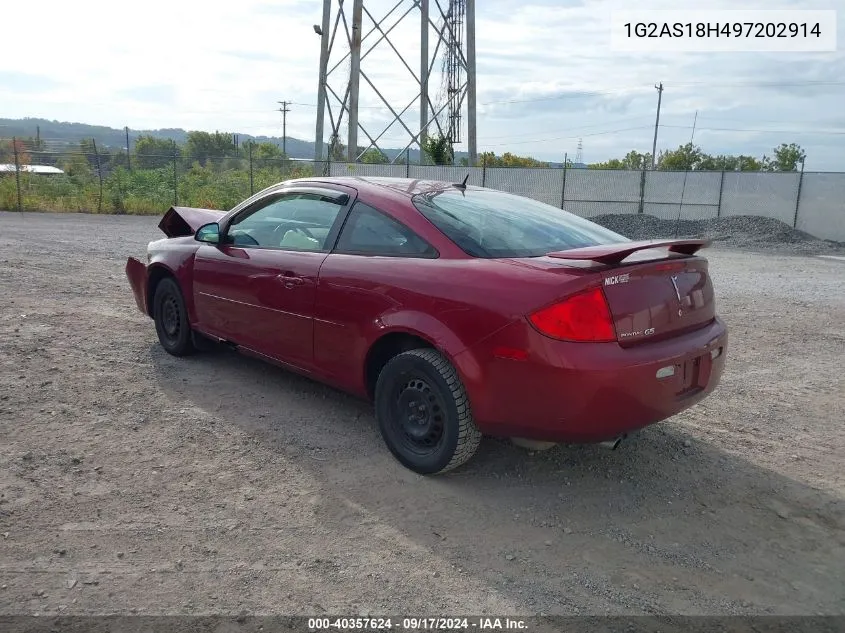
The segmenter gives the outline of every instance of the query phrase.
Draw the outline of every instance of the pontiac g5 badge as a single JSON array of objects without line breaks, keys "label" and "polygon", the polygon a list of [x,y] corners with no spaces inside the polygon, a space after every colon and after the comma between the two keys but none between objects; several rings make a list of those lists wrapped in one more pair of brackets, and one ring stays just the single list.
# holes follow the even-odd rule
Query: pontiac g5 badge
[{"label": "pontiac g5 badge", "polygon": [[674,275],[670,277],[679,303],[682,301],[679,289],[677,283],[677,277],[678,276]]}]

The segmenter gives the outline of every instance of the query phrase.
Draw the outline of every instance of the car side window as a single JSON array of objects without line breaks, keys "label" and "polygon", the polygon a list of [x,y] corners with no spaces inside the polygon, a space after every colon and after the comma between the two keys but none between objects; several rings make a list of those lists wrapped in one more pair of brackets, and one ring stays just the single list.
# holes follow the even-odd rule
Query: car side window
[{"label": "car side window", "polygon": [[352,209],[348,219],[341,232],[335,252],[351,254],[393,256],[433,258],[438,256],[437,250],[404,225],[372,207],[358,201]]},{"label": "car side window", "polygon": [[345,203],[345,198],[335,198],[309,192],[284,194],[258,205],[235,218],[229,226],[226,243],[239,246],[248,246],[289,250],[323,251],[328,249],[327,241],[332,228]]}]

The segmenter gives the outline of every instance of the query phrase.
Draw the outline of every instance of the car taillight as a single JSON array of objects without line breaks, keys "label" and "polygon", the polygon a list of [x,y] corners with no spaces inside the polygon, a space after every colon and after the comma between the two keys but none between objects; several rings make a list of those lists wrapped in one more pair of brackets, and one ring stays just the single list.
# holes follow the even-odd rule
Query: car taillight
[{"label": "car taillight", "polygon": [[615,328],[607,302],[601,288],[592,288],[571,296],[560,302],[540,310],[530,315],[529,320],[540,332],[550,337],[562,340],[584,342],[608,342],[616,340]]}]

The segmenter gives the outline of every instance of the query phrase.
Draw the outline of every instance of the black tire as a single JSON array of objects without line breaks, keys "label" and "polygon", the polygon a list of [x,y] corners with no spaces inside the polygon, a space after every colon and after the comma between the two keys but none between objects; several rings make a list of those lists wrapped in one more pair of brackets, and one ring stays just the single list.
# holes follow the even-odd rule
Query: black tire
[{"label": "black tire", "polygon": [[380,431],[390,451],[406,467],[420,474],[432,474],[445,472],[460,466],[472,457],[480,444],[481,434],[474,422],[466,391],[455,369],[443,355],[432,349],[415,349],[397,355],[387,362],[379,374],[375,391],[375,411]]},{"label": "black tire", "polygon": [[153,303],[153,316],[158,337],[161,345],[169,353],[175,356],[184,356],[195,352],[192,334],[182,293],[176,281],[171,278],[164,278],[158,284],[155,291]]}]

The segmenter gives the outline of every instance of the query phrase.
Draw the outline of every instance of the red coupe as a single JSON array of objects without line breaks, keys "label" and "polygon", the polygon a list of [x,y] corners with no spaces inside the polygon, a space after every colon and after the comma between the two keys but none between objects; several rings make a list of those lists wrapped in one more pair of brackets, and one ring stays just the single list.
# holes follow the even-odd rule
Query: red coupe
[{"label": "red coupe", "polygon": [[146,263],[130,257],[125,268],[140,311],[153,318],[160,343],[168,353],[179,356],[193,352],[200,336],[218,341],[373,401],[377,422],[387,446],[401,463],[418,473],[439,473],[461,465],[475,453],[483,434],[548,442],[607,442],[614,446],[628,433],[664,419],[697,403],[717,386],[724,367],[728,332],[717,315],[707,261],[695,253],[707,243],[700,240],[632,241],[580,217],[531,199],[463,184],[384,178],[316,178],[287,181],[259,192],[228,212],[178,207],[168,210],[159,225],[168,238],[149,243]]}]

